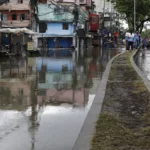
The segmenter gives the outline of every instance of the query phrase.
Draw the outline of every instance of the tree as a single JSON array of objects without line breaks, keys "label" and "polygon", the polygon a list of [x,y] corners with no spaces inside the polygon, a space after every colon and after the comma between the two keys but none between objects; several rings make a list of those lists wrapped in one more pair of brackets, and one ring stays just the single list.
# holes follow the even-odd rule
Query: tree
[{"label": "tree", "polygon": [[[114,6],[117,11],[121,14],[125,15],[125,18],[128,24],[130,29],[134,29],[134,0],[108,0],[106,1],[110,1]],[[143,26],[144,28],[144,24],[146,21],[150,21],[150,0],[136,0],[136,30],[140,32],[142,32]]]},{"label": "tree", "polygon": [[147,29],[141,33],[142,38],[143,37],[150,38],[150,29]]}]

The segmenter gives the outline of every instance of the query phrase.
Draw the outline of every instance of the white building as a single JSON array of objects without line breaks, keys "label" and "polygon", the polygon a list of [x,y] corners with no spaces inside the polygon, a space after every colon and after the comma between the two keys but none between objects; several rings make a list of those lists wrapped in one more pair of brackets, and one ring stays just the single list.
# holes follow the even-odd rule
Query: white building
[{"label": "white building", "polygon": [[111,2],[107,2],[107,0],[93,0],[95,1],[95,5],[96,5],[95,11],[100,12],[105,12],[103,11],[108,12],[112,12],[114,9],[113,4],[112,6]]}]

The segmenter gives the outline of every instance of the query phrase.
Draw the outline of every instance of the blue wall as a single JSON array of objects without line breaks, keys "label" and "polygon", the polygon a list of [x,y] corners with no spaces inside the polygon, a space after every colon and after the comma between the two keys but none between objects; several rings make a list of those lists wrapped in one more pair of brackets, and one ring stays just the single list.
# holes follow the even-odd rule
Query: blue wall
[{"label": "blue wall", "polygon": [[62,66],[66,66],[68,67],[68,71],[72,71],[73,67],[73,63],[71,57],[70,59],[64,58],[66,59],[57,59],[53,58],[49,59],[50,58],[43,58],[45,59],[38,57],[36,60],[36,66],[38,71],[41,70],[42,64],[47,66],[47,71],[52,71],[61,72],[62,70]]},{"label": "blue wall", "polygon": [[47,23],[47,29],[46,33],[43,34],[59,35],[73,35],[73,27],[72,23],[69,23],[69,27],[68,30],[63,30],[62,25],[62,23]]},{"label": "blue wall", "polygon": [[[58,48],[71,48],[72,44],[72,38],[65,38],[67,37],[59,38],[59,37],[56,39],[57,45],[58,46],[60,47]],[[56,38],[49,38],[48,41],[48,48],[57,48],[59,47],[55,47],[56,43],[55,45],[54,39]]]}]

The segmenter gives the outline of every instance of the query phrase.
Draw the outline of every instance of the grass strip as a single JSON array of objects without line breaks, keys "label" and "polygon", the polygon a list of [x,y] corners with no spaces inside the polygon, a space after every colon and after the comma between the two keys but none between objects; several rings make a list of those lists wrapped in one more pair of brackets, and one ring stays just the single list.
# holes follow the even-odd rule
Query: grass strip
[{"label": "grass strip", "polygon": [[115,58],[112,65],[109,77],[109,81],[107,83],[107,87],[101,114],[99,115],[95,131],[91,145],[91,150],[150,150],[150,94],[143,82],[131,65],[130,59],[133,54],[133,51],[129,51]]}]

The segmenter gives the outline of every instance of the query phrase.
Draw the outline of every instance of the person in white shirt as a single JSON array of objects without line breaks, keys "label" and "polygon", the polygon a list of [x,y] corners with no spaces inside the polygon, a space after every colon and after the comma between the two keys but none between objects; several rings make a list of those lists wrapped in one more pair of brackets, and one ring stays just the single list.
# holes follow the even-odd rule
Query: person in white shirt
[{"label": "person in white shirt", "polygon": [[131,33],[128,39],[128,49],[129,51],[131,46],[131,50],[133,50],[134,38],[135,37],[133,33],[131,31]]},{"label": "person in white shirt", "polygon": [[130,34],[131,33],[127,31],[125,35],[126,45],[126,49],[127,51],[129,46],[128,43],[129,45],[128,41]]}]

